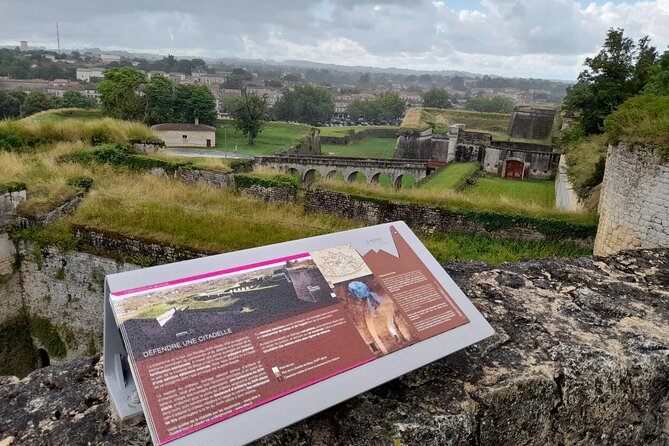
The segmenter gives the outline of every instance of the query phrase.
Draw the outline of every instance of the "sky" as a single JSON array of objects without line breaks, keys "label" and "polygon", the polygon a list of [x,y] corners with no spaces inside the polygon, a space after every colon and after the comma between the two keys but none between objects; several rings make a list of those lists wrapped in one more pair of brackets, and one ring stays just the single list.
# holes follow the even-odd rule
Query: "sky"
[{"label": "sky", "polygon": [[0,0],[0,46],[17,44],[26,39],[31,46],[56,47],[55,22],[59,23],[62,48],[95,48],[198,57],[235,57],[251,59],[300,60],[348,65],[407,68],[421,70],[458,70],[503,76],[574,80],[582,68],[584,59],[599,52],[608,28],[623,28],[626,35],[637,40],[647,34],[661,53],[669,44],[669,0],[576,2],[572,0],[316,0],[202,0],[195,2],[176,0],[59,0]]}]

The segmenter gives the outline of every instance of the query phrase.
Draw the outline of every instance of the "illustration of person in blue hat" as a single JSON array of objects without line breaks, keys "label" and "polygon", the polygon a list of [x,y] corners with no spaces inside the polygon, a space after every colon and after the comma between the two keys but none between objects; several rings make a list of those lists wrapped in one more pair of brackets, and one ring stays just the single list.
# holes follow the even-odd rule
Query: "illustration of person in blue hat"
[{"label": "illustration of person in blue hat", "polygon": [[383,302],[383,298],[377,294],[371,291],[368,286],[364,283],[359,281],[353,281],[348,284],[348,289],[353,295],[359,299],[367,301],[366,302],[370,313],[373,317],[375,315],[377,307]]}]

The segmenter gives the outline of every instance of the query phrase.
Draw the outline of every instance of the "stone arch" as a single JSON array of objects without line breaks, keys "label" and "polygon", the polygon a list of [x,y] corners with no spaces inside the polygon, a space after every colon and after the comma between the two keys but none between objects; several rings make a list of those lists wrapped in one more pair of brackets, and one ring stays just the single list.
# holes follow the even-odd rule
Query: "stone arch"
[{"label": "stone arch", "polygon": [[38,366],[41,368],[45,367],[50,366],[50,359],[47,351],[43,348],[39,348],[38,351],[38,362],[39,360]]},{"label": "stone arch", "polygon": [[317,175],[316,176],[317,172],[316,169],[308,169],[304,174],[302,178],[302,183],[303,187],[308,188],[312,186],[316,179]]},{"label": "stone arch", "polygon": [[370,183],[377,184],[379,184],[382,173],[380,172],[378,172],[373,175],[372,175],[370,179],[369,178]]},{"label": "stone arch", "polygon": [[288,167],[285,172],[290,175],[295,176],[297,176],[301,178],[301,174],[299,170],[293,167]]},{"label": "stone arch", "polygon": [[401,189],[402,187],[402,185],[404,174],[401,174],[394,178],[392,182],[393,188],[397,189]]},{"label": "stone arch", "polygon": [[358,173],[359,173],[356,169],[356,171],[351,172],[346,178],[348,182],[355,182],[357,181]]},{"label": "stone arch", "polygon": [[336,180],[337,178],[337,172],[339,172],[335,169],[328,172],[325,176],[326,179],[329,180]]}]

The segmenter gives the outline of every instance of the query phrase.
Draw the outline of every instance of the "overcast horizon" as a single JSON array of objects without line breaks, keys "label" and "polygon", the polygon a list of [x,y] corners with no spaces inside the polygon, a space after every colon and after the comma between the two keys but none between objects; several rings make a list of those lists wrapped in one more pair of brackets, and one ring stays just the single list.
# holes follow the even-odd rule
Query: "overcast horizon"
[{"label": "overcast horizon", "polygon": [[55,22],[59,23],[62,48],[89,48],[192,57],[259,59],[279,61],[300,60],[342,65],[423,70],[455,70],[503,76],[574,80],[581,70],[584,59],[597,53],[609,28],[625,28],[625,35],[636,40],[647,34],[660,53],[669,45],[669,0],[641,1],[600,1],[581,3],[570,0],[485,0],[423,1],[395,0],[388,2],[354,0],[309,2],[305,0],[274,2],[251,0],[241,3],[208,1],[195,5],[170,0],[138,2],[122,0],[112,3],[78,0],[42,3],[35,0],[14,1],[0,0],[0,45],[14,46],[24,39],[33,47],[56,48]]}]

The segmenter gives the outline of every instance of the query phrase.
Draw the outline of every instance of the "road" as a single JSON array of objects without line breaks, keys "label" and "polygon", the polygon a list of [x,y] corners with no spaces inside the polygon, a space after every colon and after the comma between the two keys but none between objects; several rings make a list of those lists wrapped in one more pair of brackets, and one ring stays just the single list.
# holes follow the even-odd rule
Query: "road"
[{"label": "road", "polygon": [[205,149],[183,148],[169,148],[164,151],[173,155],[185,157],[210,158],[220,158],[243,159],[252,159],[253,155],[250,155],[232,152],[226,152],[217,150]]}]

